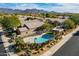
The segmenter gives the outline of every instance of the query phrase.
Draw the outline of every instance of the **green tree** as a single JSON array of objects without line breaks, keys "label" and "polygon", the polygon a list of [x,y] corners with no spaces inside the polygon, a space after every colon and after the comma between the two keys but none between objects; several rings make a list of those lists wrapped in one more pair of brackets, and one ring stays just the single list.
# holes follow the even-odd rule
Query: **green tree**
[{"label": "green tree", "polygon": [[46,17],[50,17],[50,14],[48,13],[46,13]]},{"label": "green tree", "polygon": [[44,13],[40,13],[41,17],[45,18],[46,16],[46,14]]},{"label": "green tree", "polygon": [[58,21],[54,21],[53,24],[55,27],[59,25],[60,23]]},{"label": "green tree", "polygon": [[20,37],[19,37],[15,39],[15,44],[17,49],[22,50],[25,48],[25,44],[22,38]]},{"label": "green tree", "polygon": [[79,26],[79,15],[72,15],[71,18],[71,20],[75,22],[76,26],[78,24]]},{"label": "green tree", "polygon": [[40,29],[42,29],[46,31],[50,31],[54,26],[52,24],[46,23],[42,25]]},{"label": "green tree", "polygon": [[68,19],[70,20],[65,20],[64,23],[66,29],[70,29],[75,27],[75,24],[72,20]]},{"label": "green tree", "polygon": [[18,27],[19,25],[20,27],[20,20],[18,20],[18,18],[14,16],[10,16],[12,17],[4,17],[1,22],[1,24],[4,26],[2,27],[9,28],[13,29]]}]

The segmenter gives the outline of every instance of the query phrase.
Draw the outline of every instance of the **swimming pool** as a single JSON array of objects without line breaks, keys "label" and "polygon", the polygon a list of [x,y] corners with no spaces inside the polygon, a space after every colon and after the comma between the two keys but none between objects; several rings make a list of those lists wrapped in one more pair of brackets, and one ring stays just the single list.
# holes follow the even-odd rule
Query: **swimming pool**
[{"label": "swimming pool", "polygon": [[41,43],[45,42],[54,38],[54,36],[50,34],[44,34],[43,36],[36,38],[35,39],[35,43]]}]

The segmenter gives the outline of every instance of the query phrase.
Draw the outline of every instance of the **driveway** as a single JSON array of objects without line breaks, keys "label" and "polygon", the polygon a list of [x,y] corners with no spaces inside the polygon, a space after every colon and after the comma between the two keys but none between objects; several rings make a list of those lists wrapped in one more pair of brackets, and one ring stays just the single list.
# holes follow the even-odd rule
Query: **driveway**
[{"label": "driveway", "polygon": [[7,54],[5,54],[6,52],[3,44],[4,42],[3,43],[0,35],[0,56],[7,56]]},{"label": "driveway", "polygon": [[56,53],[52,55],[55,56],[79,56],[79,31],[78,31],[74,34],[73,35],[70,40],[65,43],[59,50],[55,52]]}]

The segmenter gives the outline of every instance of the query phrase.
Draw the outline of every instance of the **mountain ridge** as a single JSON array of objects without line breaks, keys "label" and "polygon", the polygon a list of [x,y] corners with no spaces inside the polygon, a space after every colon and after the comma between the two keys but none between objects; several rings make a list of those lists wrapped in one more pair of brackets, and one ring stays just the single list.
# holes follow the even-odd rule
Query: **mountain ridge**
[{"label": "mountain ridge", "polygon": [[[28,9],[22,10],[16,9],[4,8],[0,8],[0,13],[6,13],[10,14],[15,13],[48,13],[50,11],[46,11],[41,9],[42,10],[36,9]],[[52,13],[54,12],[55,13],[53,10]]]}]

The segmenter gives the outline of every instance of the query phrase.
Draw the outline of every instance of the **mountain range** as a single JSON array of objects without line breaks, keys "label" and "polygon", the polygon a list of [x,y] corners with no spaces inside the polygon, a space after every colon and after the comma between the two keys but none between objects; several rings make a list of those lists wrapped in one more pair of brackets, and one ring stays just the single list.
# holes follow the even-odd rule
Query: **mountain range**
[{"label": "mountain range", "polygon": [[[15,13],[23,13],[21,14],[26,13],[48,13],[49,11],[42,10],[34,9],[27,9],[23,10],[15,9],[4,8],[0,8],[0,13],[6,13],[10,14]],[[56,12],[52,11],[50,12],[54,13]]]}]

